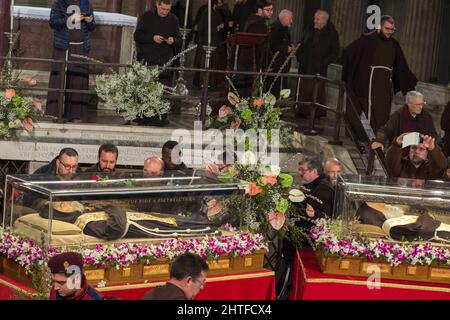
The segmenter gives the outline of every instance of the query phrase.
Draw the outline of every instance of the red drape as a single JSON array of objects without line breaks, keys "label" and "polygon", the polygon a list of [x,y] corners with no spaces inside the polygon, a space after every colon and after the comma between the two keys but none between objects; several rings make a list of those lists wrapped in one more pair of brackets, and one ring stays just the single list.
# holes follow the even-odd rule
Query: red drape
[{"label": "red drape", "polygon": [[[241,274],[221,276],[212,276],[207,278],[207,282],[204,289],[197,295],[196,300],[275,300],[276,296],[275,289],[275,280],[273,271],[265,270],[265,271]],[[148,283],[138,283],[127,285],[120,285],[102,288],[95,288],[107,296],[113,296],[125,300],[139,300],[145,293],[153,288],[157,285],[164,284],[164,282],[150,282]],[[20,289],[30,294],[33,290],[3,275],[0,275],[0,300],[11,299],[15,294],[15,289]]]},{"label": "red drape", "polygon": [[382,279],[380,283],[380,289],[370,288],[367,285],[367,278],[325,274],[321,272],[317,259],[312,249],[307,249],[303,251],[298,251],[295,259],[292,280],[292,286],[290,295],[290,299],[295,300],[434,300],[443,299],[450,300],[450,286],[443,284]]}]

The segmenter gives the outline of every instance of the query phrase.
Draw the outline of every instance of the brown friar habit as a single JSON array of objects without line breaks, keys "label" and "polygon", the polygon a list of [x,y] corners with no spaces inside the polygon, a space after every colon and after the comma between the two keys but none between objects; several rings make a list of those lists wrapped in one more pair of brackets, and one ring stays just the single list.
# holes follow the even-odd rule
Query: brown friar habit
[{"label": "brown friar habit", "polygon": [[376,30],[359,38],[344,49],[342,60],[343,66],[342,80],[346,83],[350,99],[354,106],[358,114],[355,114],[348,105],[346,115],[353,129],[360,138],[366,136],[359,120],[360,112],[364,111],[368,119],[369,99],[369,87],[372,70],[371,66],[384,66],[392,69],[392,72],[385,69],[375,69],[372,76],[371,113],[370,117],[373,130],[375,132],[388,121],[390,113],[393,94],[401,91],[404,95],[409,91],[414,90],[418,80],[409,68],[403,52],[398,41],[393,38],[387,39],[380,35]]},{"label": "brown friar habit", "polygon": [[[243,32],[257,34],[264,34],[266,37],[265,41],[257,45],[240,45],[238,56],[238,71],[247,71],[258,72],[266,68],[268,58],[267,37],[269,30],[267,23],[268,19],[264,17],[253,14],[248,19],[245,27]],[[236,78],[235,84],[240,92],[241,96],[246,97],[251,94],[250,90],[255,78],[252,76],[243,75]]]},{"label": "brown friar habit", "polygon": [[[210,69],[217,70],[225,70],[227,59],[226,61],[225,33],[225,27],[218,31],[218,27],[221,25],[225,26],[225,21],[218,9],[211,12],[211,44],[215,49],[211,55]],[[198,43],[194,63],[194,68],[205,68],[205,58],[206,54],[203,46],[208,46],[208,10],[203,10],[197,26],[198,28]],[[210,73],[210,86],[219,86],[225,84],[225,75],[217,73]],[[204,72],[201,77],[200,72],[195,72],[193,82],[194,86],[199,87],[203,84],[203,80]]]},{"label": "brown friar habit", "polygon": [[[91,213],[84,213],[76,211],[72,213],[62,213],[55,209],[53,211],[53,219],[75,224],[77,226],[82,229],[84,234],[109,241],[124,238],[155,238],[162,237],[164,238],[176,236],[197,236],[210,234],[214,234],[218,227],[224,224],[223,220],[219,219],[214,221],[210,221],[202,216],[198,215],[193,215],[189,217],[167,214],[149,213],[151,214],[127,212],[123,208],[113,204],[98,205],[100,211]],[[39,208],[39,213],[41,217],[48,219],[48,203]]]},{"label": "brown friar habit", "polygon": [[445,133],[443,138],[444,142],[443,151],[446,156],[450,156],[450,100],[445,108],[443,113],[441,117],[441,128]]},{"label": "brown friar habit", "polygon": [[427,180],[440,179],[447,166],[447,159],[437,144],[434,149],[428,152],[428,160],[424,161],[421,165],[417,167],[413,165],[408,156],[402,157],[402,147],[395,142],[390,147],[387,151],[386,156],[386,163],[388,171],[391,177],[398,178],[420,179]]},{"label": "brown friar habit", "polygon": [[[276,73],[280,72],[284,73],[288,73],[291,65],[290,60],[282,70],[280,70],[282,66],[285,62],[289,55],[288,48],[292,44],[291,39],[291,35],[290,31],[288,27],[282,25],[278,18],[271,26],[270,39],[269,37],[271,60],[272,66],[269,72]],[[272,93],[278,98],[280,94],[282,78],[279,78],[273,87]],[[271,77],[269,81],[266,85],[270,85],[274,79]],[[285,82],[284,87],[288,86]],[[283,81],[287,81],[286,77]]]},{"label": "brown friar habit", "polygon": [[187,300],[186,296],[182,290],[178,287],[175,285],[171,283],[166,283],[166,284],[162,286],[158,286],[151,290],[146,293],[141,299],[142,300]]},{"label": "brown friar habit", "polygon": [[[304,35],[299,43],[301,45],[296,54],[297,59],[299,63],[299,74],[314,75],[319,74],[326,77],[329,64],[336,62],[339,55],[339,37],[333,23],[328,21],[327,25],[321,30],[315,29],[313,23],[304,31]],[[310,79],[302,79],[300,83],[299,94],[300,92],[299,100],[306,102],[313,102],[314,80]],[[326,105],[326,100],[325,83],[320,81],[318,93],[317,102]],[[309,113],[309,109],[299,107],[297,114],[307,116]],[[319,108],[316,112],[316,116],[326,116],[326,111]]]},{"label": "brown friar habit", "polygon": [[422,110],[422,112],[414,117],[411,116],[411,115],[406,104],[404,107],[394,112],[390,117],[387,123],[376,132],[376,141],[384,144],[387,142],[392,143],[394,139],[404,133],[411,132],[418,132],[424,135],[428,135],[437,138],[437,134],[432,117],[426,110]]}]

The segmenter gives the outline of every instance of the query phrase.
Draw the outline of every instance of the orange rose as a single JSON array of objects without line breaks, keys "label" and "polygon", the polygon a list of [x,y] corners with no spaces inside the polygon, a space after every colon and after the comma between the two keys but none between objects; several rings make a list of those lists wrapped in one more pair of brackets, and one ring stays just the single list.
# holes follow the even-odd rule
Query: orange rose
[{"label": "orange rose", "polygon": [[5,98],[8,100],[12,99],[16,94],[15,90],[13,89],[6,89],[5,94]]},{"label": "orange rose", "polygon": [[231,126],[229,127],[234,131],[232,132],[236,132],[239,129],[240,125],[240,121],[238,120],[234,120],[231,122]]},{"label": "orange rose", "polygon": [[33,120],[30,118],[26,118],[22,121],[22,125],[24,128],[28,133],[32,133],[34,128]]},{"label": "orange rose", "polygon": [[254,106],[259,107],[263,106],[264,104],[264,100],[260,98],[258,98],[254,100]]},{"label": "orange rose", "polygon": [[224,105],[219,109],[218,114],[219,118],[223,118],[227,116],[232,111],[230,107],[225,105]]},{"label": "orange rose", "polygon": [[253,182],[251,183],[250,184],[250,193],[249,191],[250,196],[255,196],[259,194],[260,192],[261,194],[262,188],[259,186],[254,182]]},{"label": "orange rose", "polygon": [[32,102],[35,107],[38,111],[42,111],[42,103],[40,99],[34,98]]},{"label": "orange rose", "polygon": [[265,185],[269,184],[274,185],[277,183],[277,178],[273,176],[266,176],[262,178],[262,180],[264,184]]}]

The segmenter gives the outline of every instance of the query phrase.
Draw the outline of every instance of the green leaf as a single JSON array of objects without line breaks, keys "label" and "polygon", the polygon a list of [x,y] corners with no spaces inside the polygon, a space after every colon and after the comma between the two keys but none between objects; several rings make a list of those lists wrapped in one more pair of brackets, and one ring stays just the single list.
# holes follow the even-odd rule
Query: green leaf
[{"label": "green leaf", "polygon": [[286,213],[289,207],[289,201],[286,199],[283,198],[277,202],[276,205],[276,210],[279,212]]},{"label": "green leaf", "polygon": [[287,188],[291,186],[293,183],[293,177],[290,175],[285,173],[281,173],[278,177],[280,182],[280,184],[283,188]]},{"label": "green leaf", "polygon": [[253,113],[249,108],[244,109],[241,113],[241,118],[246,121],[250,121],[252,119]]}]

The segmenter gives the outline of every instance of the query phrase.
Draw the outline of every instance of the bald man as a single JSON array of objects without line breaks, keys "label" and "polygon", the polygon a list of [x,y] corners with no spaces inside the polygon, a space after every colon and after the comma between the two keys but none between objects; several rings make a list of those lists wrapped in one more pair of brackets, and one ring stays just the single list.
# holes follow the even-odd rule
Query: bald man
[{"label": "bald man", "polygon": [[325,163],[325,173],[328,177],[330,182],[334,187],[337,183],[337,181],[338,175],[342,173],[343,168],[342,163],[338,160],[334,158],[329,158]]},{"label": "bald man", "polygon": [[[289,29],[293,22],[293,12],[285,9],[279,13],[278,18],[271,26],[270,41],[270,51],[272,58],[277,54],[276,58],[272,65],[272,69],[269,71],[275,73],[279,72],[282,66],[291,52],[293,51],[294,47],[291,40],[291,34]],[[280,96],[280,92],[282,88],[282,79],[279,78],[273,87],[272,92],[277,98]],[[285,73],[289,72],[290,66],[290,60],[281,72]],[[273,79],[272,77],[268,84],[272,83]]]},{"label": "bald man", "polygon": [[161,177],[164,173],[164,161],[159,158],[155,156],[152,156],[145,160],[144,165],[143,171],[145,177]]}]

